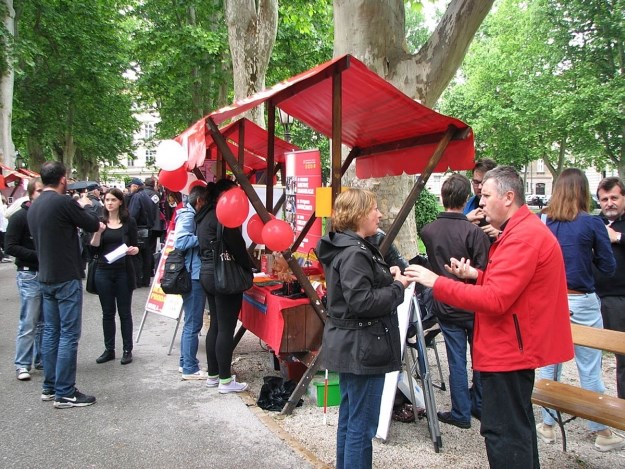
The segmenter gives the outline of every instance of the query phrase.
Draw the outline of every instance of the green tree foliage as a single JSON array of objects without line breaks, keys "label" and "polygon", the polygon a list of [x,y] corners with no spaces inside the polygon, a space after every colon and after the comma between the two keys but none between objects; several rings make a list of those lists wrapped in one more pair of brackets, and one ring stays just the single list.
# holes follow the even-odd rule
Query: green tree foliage
[{"label": "green tree foliage", "polygon": [[[623,29],[622,8],[619,15],[615,14],[616,4],[623,1],[575,1],[535,0],[528,2],[516,0],[503,0],[498,3],[494,14],[488,18],[465,60],[461,78],[443,97],[442,111],[466,119],[475,129],[478,155],[520,167],[532,160],[543,159],[555,178],[566,166],[604,165],[609,149],[620,146],[622,160],[624,113],[617,110],[623,108],[623,91],[622,64],[607,71],[600,72],[596,64],[618,64],[619,33],[622,54]],[[604,134],[606,144],[600,149],[598,136]],[[603,109],[603,99],[611,110]],[[611,27],[599,27],[607,22]]]},{"label": "green tree foliage", "polygon": [[[97,177],[99,161],[117,162],[117,156],[131,150],[133,133],[137,124],[131,113],[132,101],[129,82],[122,76],[129,61],[128,37],[129,33],[120,2],[109,0],[96,0],[89,2],[77,2],[69,0],[23,0],[15,2],[16,11],[19,11],[16,36],[18,51],[16,70],[13,123],[14,139],[18,148],[27,150],[31,165],[34,169],[47,158],[61,159],[70,169],[76,165],[80,177]],[[80,159],[80,164],[73,165],[76,154]]]},{"label": "green tree foliage", "polygon": [[222,0],[189,0],[173,2],[169,0],[146,0],[138,2],[131,12],[135,21],[133,38],[139,100],[145,107],[154,107],[162,119],[156,131],[159,138],[170,138],[177,134],[209,112],[226,104],[231,101],[232,75]]},{"label": "green tree foliage", "polygon": [[420,235],[421,229],[427,224],[435,220],[440,210],[437,197],[424,187],[421,192],[415,204],[415,217],[418,235]]}]

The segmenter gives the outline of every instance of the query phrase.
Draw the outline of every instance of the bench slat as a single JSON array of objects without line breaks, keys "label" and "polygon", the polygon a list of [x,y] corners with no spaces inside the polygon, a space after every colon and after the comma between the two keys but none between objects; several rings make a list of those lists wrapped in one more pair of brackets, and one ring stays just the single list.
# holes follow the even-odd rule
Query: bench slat
[{"label": "bench slat", "polygon": [[620,354],[625,354],[625,332],[614,331],[605,329],[600,329],[571,323],[571,326],[574,344],[607,351]]},{"label": "bench slat", "polygon": [[533,403],[541,406],[558,410],[565,413],[604,424],[618,429],[625,430],[625,400],[610,396],[600,394],[563,383],[542,379],[535,383],[532,399]]}]

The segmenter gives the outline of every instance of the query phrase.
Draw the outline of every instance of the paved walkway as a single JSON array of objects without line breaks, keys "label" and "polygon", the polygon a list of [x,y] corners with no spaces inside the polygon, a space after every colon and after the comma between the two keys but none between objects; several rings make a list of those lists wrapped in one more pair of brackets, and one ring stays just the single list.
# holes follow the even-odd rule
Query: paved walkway
[{"label": "paved walkway", "polygon": [[[19,313],[19,302],[15,282],[15,265],[0,263],[0,391],[3,422],[0,427],[0,466],[19,468],[196,468],[309,468],[313,465],[267,428],[239,395],[221,395],[214,389],[206,389],[203,382],[182,382],[178,375],[177,340],[171,357],[166,354],[175,324],[173,320],[154,315],[149,316],[139,344],[135,344],[134,362],[126,366],[120,366],[121,338],[118,331],[117,360],[99,365],[94,361],[103,351],[100,305],[97,296],[85,293],[82,337],[79,344],[77,386],[81,391],[98,397],[96,404],[88,408],[54,409],[51,402],[41,402],[40,397],[42,372],[34,372],[31,381],[21,382],[16,379],[14,370],[15,336]],[[136,291],[133,300],[133,314],[136,336],[148,291],[144,288]]]}]

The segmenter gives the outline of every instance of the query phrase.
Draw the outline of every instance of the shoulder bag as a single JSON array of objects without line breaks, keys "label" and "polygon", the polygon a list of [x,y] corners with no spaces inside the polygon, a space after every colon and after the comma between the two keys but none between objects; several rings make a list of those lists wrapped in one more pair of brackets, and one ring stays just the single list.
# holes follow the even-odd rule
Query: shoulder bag
[{"label": "shoulder bag", "polygon": [[160,282],[161,288],[165,294],[178,294],[183,295],[191,292],[192,286],[191,273],[186,269],[185,262],[185,251],[174,249],[168,253],[165,262],[163,275]]},{"label": "shoulder bag", "polygon": [[223,225],[218,224],[217,237],[214,243],[214,253],[213,257],[214,267],[215,292],[219,294],[226,295],[241,293],[251,288],[253,284],[253,274],[251,270],[237,263],[234,257],[228,251],[223,240]]},{"label": "shoulder bag", "polygon": [[93,294],[98,294],[95,282],[95,273],[97,269],[97,265],[99,258],[97,254],[93,256],[88,265],[86,280],[86,292]]}]

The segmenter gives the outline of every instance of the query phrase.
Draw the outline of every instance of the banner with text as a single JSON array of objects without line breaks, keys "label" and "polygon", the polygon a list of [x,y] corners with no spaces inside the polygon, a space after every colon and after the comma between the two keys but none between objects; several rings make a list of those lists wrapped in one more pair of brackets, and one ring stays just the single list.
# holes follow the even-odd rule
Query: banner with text
[{"label": "banner with text", "polygon": [[[297,238],[309,219],[315,212],[315,189],[321,186],[321,170],[320,153],[318,149],[293,152],[285,155],[286,177],[286,198],[284,207],[285,219],[291,226]],[[317,218],[297,250],[303,260],[310,257],[316,258],[310,250],[315,248],[321,236],[321,219]]]}]

